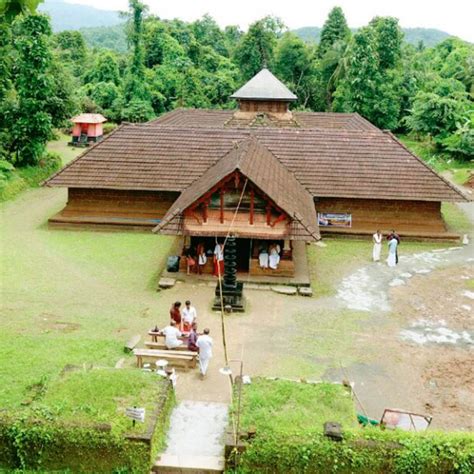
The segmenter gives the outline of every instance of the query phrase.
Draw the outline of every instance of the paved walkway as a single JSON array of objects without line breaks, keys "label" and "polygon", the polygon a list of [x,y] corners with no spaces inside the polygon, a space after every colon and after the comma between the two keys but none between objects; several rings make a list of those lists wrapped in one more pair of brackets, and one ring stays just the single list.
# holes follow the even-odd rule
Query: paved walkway
[{"label": "paved walkway", "polygon": [[167,448],[157,461],[153,470],[157,472],[178,472],[186,470],[193,470],[193,472],[221,472],[224,468],[224,435],[228,420],[228,404],[208,402],[200,402],[185,400],[178,404],[171,416],[170,427],[167,437]]}]

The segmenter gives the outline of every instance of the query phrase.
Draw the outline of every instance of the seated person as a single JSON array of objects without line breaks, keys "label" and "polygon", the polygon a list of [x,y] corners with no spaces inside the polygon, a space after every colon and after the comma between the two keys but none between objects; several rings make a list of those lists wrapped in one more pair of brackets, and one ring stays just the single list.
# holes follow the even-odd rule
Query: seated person
[{"label": "seated person", "polygon": [[199,349],[196,343],[197,343],[198,336],[197,329],[197,324],[198,323],[194,322],[192,324],[191,331],[189,335],[188,340],[187,347],[189,351],[198,352],[199,352]]},{"label": "seated person", "polygon": [[273,244],[270,246],[269,259],[269,264],[270,268],[275,270],[277,269],[280,262],[280,253],[281,249],[279,245],[277,244]]},{"label": "seated person", "polygon": [[260,250],[259,255],[259,264],[262,269],[267,269],[269,265],[269,257],[268,252],[266,248],[262,247]]},{"label": "seated person", "polygon": [[173,349],[183,344],[182,340],[178,339],[181,335],[181,333],[177,327],[175,320],[171,320],[169,326],[165,327],[162,331],[165,337],[165,344],[168,349]]}]

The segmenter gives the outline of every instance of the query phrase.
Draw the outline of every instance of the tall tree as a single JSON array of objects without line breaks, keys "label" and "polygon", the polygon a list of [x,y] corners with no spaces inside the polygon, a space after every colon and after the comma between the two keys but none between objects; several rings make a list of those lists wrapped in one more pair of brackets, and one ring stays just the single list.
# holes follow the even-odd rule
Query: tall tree
[{"label": "tall tree", "polygon": [[54,85],[51,71],[53,60],[48,43],[51,32],[48,18],[43,15],[32,14],[19,18],[15,24],[15,46],[18,56],[16,64],[17,72],[15,84],[18,97],[18,104],[17,119],[12,132],[14,139],[15,162],[20,165],[36,164],[44,153],[46,143],[52,136],[52,117],[48,110],[54,95]]},{"label": "tall tree", "polygon": [[125,76],[123,90],[125,104],[123,118],[130,121],[139,122],[146,121],[153,117],[153,110],[151,106],[151,97],[145,79],[145,71],[143,41],[143,29],[144,17],[147,11],[147,6],[138,0],[129,0],[129,6],[127,32],[128,41],[132,48],[132,52],[131,61]]},{"label": "tall tree", "polygon": [[318,50],[318,55],[321,59],[335,43],[341,41],[346,42],[350,36],[350,30],[348,27],[342,8],[338,7],[334,7],[330,12],[326,21],[325,22],[321,31],[321,37]]},{"label": "tall tree", "polygon": [[375,30],[376,45],[376,49],[379,61],[379,67],[382,71],[397,67],[400,61],[403,35],[398,23],[398,19],[391,17],[376,17],[368,24]]},{"label": "tall tree", "polygon": [[248,80],[252,77],[264,67],[272,67],[274,58],[274,53],[277,42],[277,38],[280,36],[284,26],[280,19],[272,17],[266,17],[250,25],[248,32],[243,36],[235,52],[235,59],[240,68],[244,80]]}]

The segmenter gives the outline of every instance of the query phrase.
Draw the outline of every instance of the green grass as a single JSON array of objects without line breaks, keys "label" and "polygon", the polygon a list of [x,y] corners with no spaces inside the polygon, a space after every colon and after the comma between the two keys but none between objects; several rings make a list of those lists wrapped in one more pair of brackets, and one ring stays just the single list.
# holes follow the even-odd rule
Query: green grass
[{"label": "green grass", "polygon": [[63,165],[66,165],[84,151],[84,148],[68,146],[68,144],[71,140],[71,136],[63,133],[57,130],[55,140],[49,142],[47,146],[47,151],[52,152],[58,153],[62,159]]},{"label": "green grass", "polygon": [[[328,383],[310,384],[281,380],[269,380],[261,378],[253,378],[251,385],[243,385],[241,417],[242,432],[254,426],[259,434],[289,434],[303,431],[307,433],[321,432],[323,428],[323,423],[329,420],[339,422],[345,428],[353,428],[357,427],[356,415],[354,405],[348,390],[344,386]],[[234,414],[238,402],[237,397],[234,397]]]},{"label": "green grass", "polygon": [[[83,370],[67,372],[49,383],[45,393],[38,402],[33,403],[33,409],[44,410],[66,422],[85,424],[110,423],[114,432],[132,432],[132,424],[130,419],[125,416],[125,408],[136,406],[145,408],[146,420],[156,408],[156,401],[161,393],[166,393],[167,385],[165,381],[157,379],[156,375],[133,369],[99,369]],[[134,431],[141,431],[147,424],[137,423]]]},{"label": "green grass", "polygon": [[397,138],[411,151],[439,173],[450,171],[452,174],[452,179],[458,184],[464,184],[469,176],[469,171],[472,171],[473,167],[471,163],[464,161],[455,159],[446,154],[439,151],[436,147],[433,141],[427,138],[419,139],[410,135],[398,135]]},{"label": "green grass", "polygon": [[453,203],[442,203],[442,207],[441,209],[443,218],[447,226],[450,231],[460,233],[460,234],[469,233],[472,229],[472,225],[465,213],[457,206]]},{"label": "green grass", "polygon": [[[364,240],[346,239],[330,239],[328,238],[323,240],[327,247],[321,247],[314,245],[309,246],[307,250],[308,261],[313,292],[316,297],[329,296],[335,294],[335,286],[343,277],[354,269],[361,266],[372,262],[372,245],[369,239]],[[415,242],[403,241],[401,248],[404,254],[410,254],[442,247],[449,246],[448,244],[423,242]],[[456,219],[462,219],[456,213]],[[462,211],[458,211],[463,215]]]},{"label": "green grass", "polygon": [[[64,192],[58,189],[38,189],[27,191],[15,200],[0,205],[3,223],[0,262],[2,270],[2,318],[0,327],[0,407],[15,410],[31,398],[31,387],[36,384],[53,382],[66,364],[113,367],[119,358],[123,357],[123,344],[132,334],[143,334],[149,326],[165,322],[169,303],[156,289],[159,273],[174,244],[174,239],[149,233],[73,231],[49,229],[44,225],[48,217],[64,205]],[[96,399],[102,395],[98,389]],[[132,355],[127,362],[132,364]]]}]

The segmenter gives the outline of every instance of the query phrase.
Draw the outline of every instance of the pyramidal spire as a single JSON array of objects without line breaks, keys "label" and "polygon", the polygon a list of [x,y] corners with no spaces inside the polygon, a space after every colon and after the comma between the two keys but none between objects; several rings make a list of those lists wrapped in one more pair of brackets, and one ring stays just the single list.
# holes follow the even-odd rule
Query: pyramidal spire
[{"label": "pyramidal spire", "polygon": [[265,67],[232,95],[231,98],[240,100],[267,101],[280,101],[289,102],[297,100],[297,96],[290,91],[282,82]]}]

